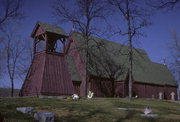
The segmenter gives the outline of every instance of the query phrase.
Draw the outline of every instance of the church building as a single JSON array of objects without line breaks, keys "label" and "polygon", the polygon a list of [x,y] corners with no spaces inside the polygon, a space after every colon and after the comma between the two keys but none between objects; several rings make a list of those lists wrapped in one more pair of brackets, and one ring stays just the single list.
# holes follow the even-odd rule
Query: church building
[{"label": "church building", "polygon": [[[33,60],[21,89],[20,96],[64,96],[71,95],[75,93],[81,96],[86,96],[89,91],[93,91],[96,97],[128,97],[128,80],[129,74],[128,67],[129,59],[128,55],[129,47],[118,43],[95,37],[90,36],[88,42],[85,41],[82,33],[72,31],[68,36],[62,28],[42,22],[37,22],[31,35],[34,40],[34,55]],[[152,62],[145,51],[137,48],[133,48],[133,64],[132,77],[133,81],[132,90],[132,95],[141,98],[168,99],[177,99],[177,83],[171,73],[168,69],[166,65]]]}]

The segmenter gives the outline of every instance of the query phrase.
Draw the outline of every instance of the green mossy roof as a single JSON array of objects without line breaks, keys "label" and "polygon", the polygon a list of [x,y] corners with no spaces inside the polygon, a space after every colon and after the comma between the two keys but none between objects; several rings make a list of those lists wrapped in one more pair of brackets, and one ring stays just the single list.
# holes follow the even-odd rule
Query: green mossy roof
[{"label": "green mossy roof", "polygon": [[72,57],[68,55],[65,56],[67,57],[65,57],[67,62],[68,68],[69,73],[70,72],[71,77],[73,81],[81,81],[79,75],[77,71]]},{"label": "green mossy roof", "polygon": [[43,27],[44,30],[48,32],[57,34],[63,36],[67,37],[67,35],[64,30],[64,29],[61,28],[54,25],[49,24],[42,22],[38,22],[39,25]]},{"label": "green mossy roof", "polygon": [[[171,73],[166,66],[161,64],[152,62],[149,58],[147,54],[144,50],[136,48],[134,48],[133,51],[133,78],[135,82],[145,83],[149,84],[166,85],[177,86],[177,84],[173,77]],[[126,46],[110,41],[109,41],[95,37],[91,37],[91,39],[89,42],[89,46],[92,46],[98,44],[95,42],[102,42],[104,46],[107,50],[106,54],[107,53],[109,54],[109,58],[115,62],[120,63],[125,67],[123,73],[124,71],[124,74],[116,78],[117,81],[124,80],[125,80],[128,70],[128,55],[127,55],[129,48],[130,47]],[[85,45],[82,35],[82,34],[75,32],[73,33],[74,39],[78,47],[84,47]],[[92,74],[95,74],[95,72],[90,70],[91,75]],[[98,67],[102,69],[102,67],[100,66]],[[83,54],[82,50],[81,53],[82,54]],[[118,56],[116,55],[118,52]],[[95,52],[97,51],[95,50],[94,50]],[[101,56],[100,54],[99,57]]]}]

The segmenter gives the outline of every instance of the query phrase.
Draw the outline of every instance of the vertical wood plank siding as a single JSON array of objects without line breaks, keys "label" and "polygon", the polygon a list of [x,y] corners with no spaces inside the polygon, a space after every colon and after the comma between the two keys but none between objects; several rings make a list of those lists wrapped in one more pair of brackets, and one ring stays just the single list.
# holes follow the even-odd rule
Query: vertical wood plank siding
[{"label": "vertical wood plank siding", "polygon": [[88,89],[94,92],[94,96],[99,97],[111,97],[112,93],[111,90],[112,92],[112,83],[109,79],[99,78],[92,78],[90,81],[90,89]]},{"label": "vertical wood plank siding", "polygon": [[41,89],[42,94],[47,95],[45,94],[54,95],[70,95],[74,93],[74,89],[71,77],[69,72],[68,71],[67,64],[63,55],[62,56],[58,55],[46,54],[46,58],[44,71],[43,78],[42,91]]},{"label": "vertical wood plank siding", "polygon": [[39,53],[35,55],[31,65],[29,69],[28,73],[24,82],[23,86],[22,86],[20,95],[25,96],[32,96],[39,95],[41,91],[42,82],[43,72],[44,67],[45,63],[45,53]]},{"label": "vertical wood plank siding", "polygon": [[152,98],[154,95],[154,98],[158,99],[159,97],[159,93],[162,92],[163,94],[163,98],[165,99],[169,99],[170,101],[171,97],[171,92],[174,92],[175,93],[175,97],[177,100],[177,89],[176,87],[168,86],[169,87],[156,85],[144,84],[136,83],[132,86],[135,88],[133,88],[136,95],[137,95],[141,98]]},{"label": "vertical wood plank siding", "polygon": [[26,78],[21,91],[21,95],[24,96],[34,96],[38,94],[39,95],[70,95],[74,93],[74,89],[70,74],[69,74],[67,66],[67,64],[63,55],[56,55],[48,54],[44,52],[42,52],[35,55],[33,61]]}]

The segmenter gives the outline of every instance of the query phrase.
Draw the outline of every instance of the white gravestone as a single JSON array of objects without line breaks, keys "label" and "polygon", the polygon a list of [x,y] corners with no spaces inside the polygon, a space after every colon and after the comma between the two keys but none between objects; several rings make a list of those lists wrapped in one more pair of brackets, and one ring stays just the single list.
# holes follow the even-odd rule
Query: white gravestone
[{"label": "white gravestone", "polygon": [[55,116],[55,114],[51,112],[38,112],[34,114],[34,118],[40,122],[54,122]]},{"label": "white gravestone", "polygon": [[161,91],[159,94],[159,99],[161,100],[163,96],[163,93]]},{"label": "white gravestone", "polygon": [[144,114],[146,115],[152,112],[152,110],[149,106],[144,109]]},{"label": "white gravestone", "polygon": [[72,97],[73,100],[78,100],[79,98],[80,97],[76,94],[73,94]]},{"label": "white gravestone", "polygon": [[88,95],[87,96],[88,99],[92,99],[92,98],[94,94],[93,92],[89,91]]},{"label": "white gravestone", "polygon": [[144,114],[141,114],[142,117],[146,117],[157,118],[158,116],[158,114],[152,114],[151,115],[152,111],[151,107],[147,106],[144,110]]},{"label": "white gravestone", "polygon": [[25,113],[29,114],[32,114],[34,110],[34,108],[32,107],[17,107],[16,109],[17,111],[27,114]]},{"label": "white gravestone", "polygon": [[170,96],[171,94],[171,100],[175,100],[175,93],[173,92],[171,92]]}]

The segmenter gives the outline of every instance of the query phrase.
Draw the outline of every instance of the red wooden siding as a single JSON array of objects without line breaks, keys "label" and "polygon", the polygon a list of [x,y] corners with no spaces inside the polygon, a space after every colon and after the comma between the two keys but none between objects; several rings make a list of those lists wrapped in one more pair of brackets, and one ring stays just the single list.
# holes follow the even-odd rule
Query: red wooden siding
[{"label": "red wooden siding", "polygon": [[22,88],[22,96],[32,96],[36,95],[38,89],[38,94],[41,95],[70,95],[74,93],[74,89],[70,74],[69,74],[67,66],[67,64],[63,55],[58,55],[42,52],[40,53],[35,55],[33,62],[30,68],[29,72]]},{"label": "red wooden siding", "polygon": [[128,94],[125,92],[126,87],[124,83],[126,82],[121,81],[123,82],[117,81],[119,82],[115,82],[115,96],[120,97],[124,97]]},{"label": "red wooden siding", "polygon": [[45,95],[70,95],[74,93],[74,88],[72,82],[71,77],[68,71],[67,64],[65,60],[64,55],[61,55],[49,54],[47,52],[46,57],[44,71],[43,78],[43,82],[42,86],[41,93]]},{"label": "red wooden siding", "polygon": [[[150,98],[154,97],[155,99],[159,99],[159,93],[162,92],[163,94],[163,99],[167,99],[169,100],[171,99],[171,95],[170,95],[173,91],[175,94],[175,99],[177,99],[177,87],[169,86],[164,86],[149,84],[144,84],[135,82],[134,84],[133,82],[133,96],[137,95],[140,98]],[[116,95],[122,97],[128,96],[128,92],[127,94],[126,91],[128,88],[128,84],[126,87],[125,82],[116,82]]]},{"label": "red wooden siding", "polygon": [[44,53],[40,53],[35,55],[31,65],[30,67],[27,75],[23,85],[21,91],[20,95],[25,96],[34,96],[38,94],[38,95],[40,94],[42,82],[43,72],[45,61],[45,55]]},{"label": "red wooden siding", "polygon": [[99,78],[92,78],[90,81],[90,89],[88,89],[94,92],[94,96],[99,97],[111,97],[112,93],[112,83],[109,79]]}]

